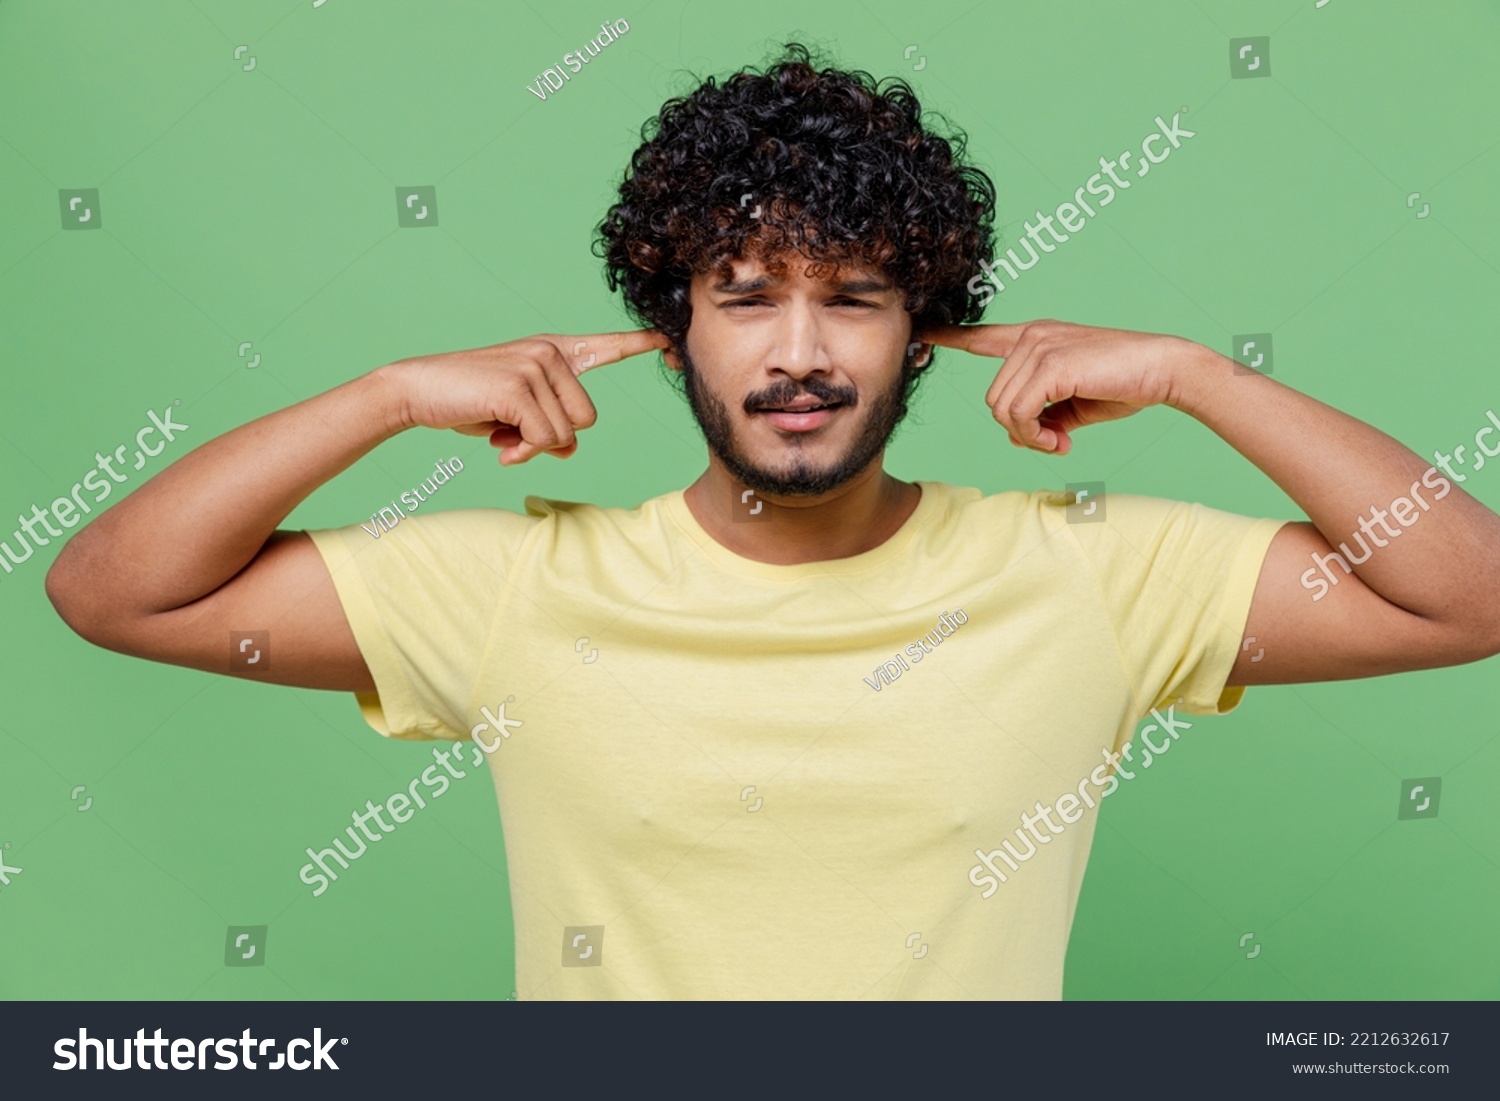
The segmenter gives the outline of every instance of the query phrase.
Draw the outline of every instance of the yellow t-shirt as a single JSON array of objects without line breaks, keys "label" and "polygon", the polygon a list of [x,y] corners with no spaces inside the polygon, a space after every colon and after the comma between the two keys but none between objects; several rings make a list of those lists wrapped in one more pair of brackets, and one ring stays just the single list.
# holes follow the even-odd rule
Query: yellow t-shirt
[{"label": "yellow t-shirt", "polygon": [[1284,521],[1244,517],[1194,504],[1110,493],[1103,522],[1072,522],[1060,492],[998,492],[922,481],[919,505],[902,528],[879,548],[848,558],[797,565],[755,563],[711,540],[676,490],[629,510],[527,497],[525,515],[490,508],[411,516],[374,539],[366,526],[313,532],[379,693],[358,699],[369,725],[390,738],[467,740],[462,761],[487,761],[497,792],[511,882],[520,999],[1060,999],[1066,947],[1109,763],[1156,704],[1163,752],[1188,713],[1224,713],[1238,704],[1244,688],[1226,688],[1266,548]]}]

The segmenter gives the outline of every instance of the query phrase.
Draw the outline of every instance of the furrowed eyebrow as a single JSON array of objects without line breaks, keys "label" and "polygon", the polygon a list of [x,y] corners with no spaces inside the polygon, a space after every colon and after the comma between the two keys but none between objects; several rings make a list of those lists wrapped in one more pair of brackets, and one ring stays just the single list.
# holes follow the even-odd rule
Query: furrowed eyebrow
[{"label": "furrowed eyebrow", "polygon": [[[893,286],[885,280],[874,278],[848,279],[834,284],[826,284],[839,294],[864,294],[884,292],[891,290]],[[713,290],[720,293],[735,295],[750,294],[775,286],[779,281],[766,276],[761,276],[756,278],[742,281],[722,281],[714,285]]]},{"label": "furrowed eyebrow", "polygon": [[719,282],[713,286],[713,290],[720,293],[735,295],[753,293],[773,286],[778,282],[766,276],[762,276],[754,279],[740,281],[728,280]]},{"label": "furrowed eyebrow", "polygon": [[846,280],[837,284],[833,288],[840,293],[849,294],[865,294],[889,291],[893,288],[890,283],[880,279],[871,278]]}]

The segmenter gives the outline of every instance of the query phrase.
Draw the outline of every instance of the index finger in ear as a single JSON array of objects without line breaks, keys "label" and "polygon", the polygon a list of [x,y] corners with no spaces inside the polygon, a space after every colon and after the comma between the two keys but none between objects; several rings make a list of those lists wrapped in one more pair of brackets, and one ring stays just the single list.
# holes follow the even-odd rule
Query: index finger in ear
[{"label": "index finger in ear", "polygon": [[666,336],[653,328],[630,331],[556,338],[555,342],[570,364],[575,376],[597,367],[617,362],[625,358],[670,347],[670,343]]},{"label": "index finger in ear", "polygon": [[961,349],[976,354],[1003,358],[1009,356],[1020,339],[1026,324],[986,324],[973,326],[943,325],[932,326],[921,333],[921,338],[924,342]]}]

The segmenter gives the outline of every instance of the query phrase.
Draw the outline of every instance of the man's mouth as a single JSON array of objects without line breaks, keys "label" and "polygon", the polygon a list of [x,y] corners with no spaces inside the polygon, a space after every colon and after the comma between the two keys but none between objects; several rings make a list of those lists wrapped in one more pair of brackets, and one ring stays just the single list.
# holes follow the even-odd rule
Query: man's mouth
[{"label": "man's mouth", "polygon": [[823,402],[811,397],[806,397],[779,405],[762,407],[756,410],[757,414],[763,415],[771,425],[783,431],[798,432],[810,431],[826,424],[845,403],[839,401]]},{"label": "man's mouth", "polygon": [[756,411],[767,412],[803,413],[825,408],[831,408],[843,404],[842,402],[834,401],[823,402],[813,398],[797,399],[793,402],[772,406],[763,406]]}]

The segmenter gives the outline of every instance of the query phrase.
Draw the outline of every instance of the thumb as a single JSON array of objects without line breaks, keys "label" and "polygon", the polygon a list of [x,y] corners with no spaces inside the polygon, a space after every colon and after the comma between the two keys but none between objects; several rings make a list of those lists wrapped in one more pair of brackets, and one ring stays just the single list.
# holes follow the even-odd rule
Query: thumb
[{"label": "thumb", "polygon": [[1068,432],[1080,427],[1124,418],[1139,410],[1127,403],[1074,396],[1047,406],[1039,416],[1039,420],[1044,426]]},{"label": "thumb", "polygon": [[1088,400],[1071,397],[1046,406],[1038,418],[1043,426],[1064,432],[1068,432],[1093,422],[1080,410],[1079,405]]}]

